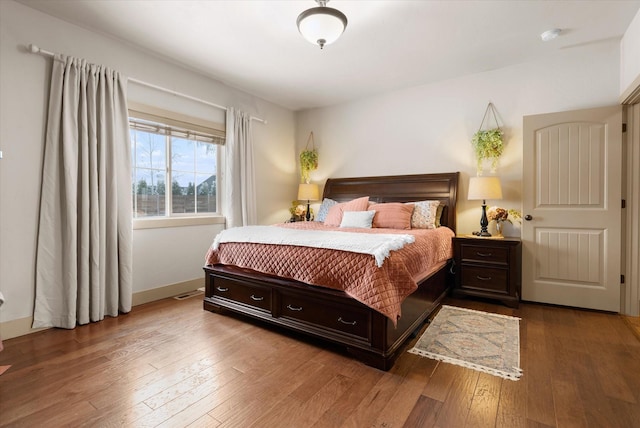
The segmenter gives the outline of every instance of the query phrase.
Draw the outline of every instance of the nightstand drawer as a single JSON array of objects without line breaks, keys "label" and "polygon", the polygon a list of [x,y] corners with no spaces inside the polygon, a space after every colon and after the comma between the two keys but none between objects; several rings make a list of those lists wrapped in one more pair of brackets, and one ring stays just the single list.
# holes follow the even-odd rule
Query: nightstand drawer
[{"label": "nightstand drawer", "polygon": [[508,294],[508,273],[507,269],[492,268],[484,267],[479,267],[463,265],[461,268],[462,279],[461,288],[487,290],[503,292]]},{"label": "nightstand drawer", "polygon": [[487,245],[481,245],[461,244],[461,258],[463,262],[469,261],[485,263],[491,263],[508,264],[509,260],[509,248],[499,247]]}]

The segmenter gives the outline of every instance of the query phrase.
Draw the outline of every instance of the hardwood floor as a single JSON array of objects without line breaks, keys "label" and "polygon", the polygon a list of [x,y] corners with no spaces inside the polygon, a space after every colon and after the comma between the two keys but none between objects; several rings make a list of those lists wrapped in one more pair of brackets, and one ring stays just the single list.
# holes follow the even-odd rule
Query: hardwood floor
[{"label": "hardwood floor", "polygon": [[5,350],[0,353],[0,365],[13,365],[0,379],[0,426],[183,427],[603,427],[637,427],[640,420],[640,342],[624,319],[616,315],[522,303],[517,311],[497,304],[467,300],[448,300],[449,304],[521,317],[521,366],[525,373],[519,381],[511,381],[403,352],[391,371],[383,372],[363,365],[329,346],[248,322],[202,310],[200,296],[180,301],[168,299],[137,307],[130,314],[67,331],[55,329],[5,341]]},{"label": "hardwood floor", "polygon": [[633,317],[628,316],[624,317],[624,319],[631,328],[638,338],[640,339],[640,317]]}]

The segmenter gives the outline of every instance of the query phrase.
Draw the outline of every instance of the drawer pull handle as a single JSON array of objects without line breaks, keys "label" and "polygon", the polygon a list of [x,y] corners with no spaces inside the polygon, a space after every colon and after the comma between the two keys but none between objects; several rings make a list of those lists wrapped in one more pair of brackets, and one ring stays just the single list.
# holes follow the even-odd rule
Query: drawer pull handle
[{"label": "drawer pull handle", "polygon": [[301,307],[295,307],[289,304],[288,306],[287,304],[287,309],[291,310],[292,311],[301,311],[304,309]]},{"label": "drawer pull handle", "polygon": [[264,300],[264,297],[262,296],[256,296],[252,294],[250,297],[252,300],[256,301],[260,301]]},{"label": "drawer pull handle", "polygon": [[217,285],[216,289],[221,292],[224,292],[229,291],[229,288],[225,288],[218,286]]},{"label": "drawer pull handle", "polygon": [[478,275],[475,277],[479,280],[484,281],[488,281],[492,279],[492,277],[486,277],[478,276]]},{"label": "drawer pull handle", "polygon": [[339,317],[338,320],[340,323],[348,325],[354,326],[358,323],[355,321],[353,321],[351,322],[343,320],[342,317]]},{"label": "drawer pull handle", "polygon": [[492,253],[486,253],[476,252],[477,255],[481,257],[488,257],[492,256]]}]

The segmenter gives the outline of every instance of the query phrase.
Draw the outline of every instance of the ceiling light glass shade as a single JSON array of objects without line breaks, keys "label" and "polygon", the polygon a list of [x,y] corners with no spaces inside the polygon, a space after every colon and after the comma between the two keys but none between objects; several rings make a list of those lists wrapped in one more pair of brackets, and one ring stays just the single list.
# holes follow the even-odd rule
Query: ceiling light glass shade
[{"label": "ceiling light glass shade", "polygon": [[297,24],[299,31],[305,39],[314,44],[318,44],[321,48],[336,41],[344,31],[347,25],[347,17],[341,12],[332,8],[322,6],[309,9],[300,14],[297,19]]},{"label": "ceiling light glass shade", "polygon": [[544,32],[540,35],[542,41],[546,41],[545,42],[553,40],[557,38],[560,34],[562,30],[561,29],[555,28],[556,29],[551,29]]}]

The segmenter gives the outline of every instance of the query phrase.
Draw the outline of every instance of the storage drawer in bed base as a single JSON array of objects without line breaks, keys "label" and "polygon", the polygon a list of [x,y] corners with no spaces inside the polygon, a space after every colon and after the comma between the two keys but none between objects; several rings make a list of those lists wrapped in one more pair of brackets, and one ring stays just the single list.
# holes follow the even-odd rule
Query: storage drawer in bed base
[{"label": "storage drawer in bed base", "polygon": [[[396,326],[385,316],[339,291],[263,275],[249,270],[225,266],[204,267],[206,275],[204,309],[216,312],[230,311],[241,314],[298,332],[345,346],[350,353],[366,364],[387,371],[396,359],[406,339],[420,327],[446,294],[448,289],[448,279],[444,268],[422,283],[419,289],[405,300],[402,307],[403,315]],[[259,291],[262,299],[256,302],[251,296],[259,296],[254,291]]]}]

